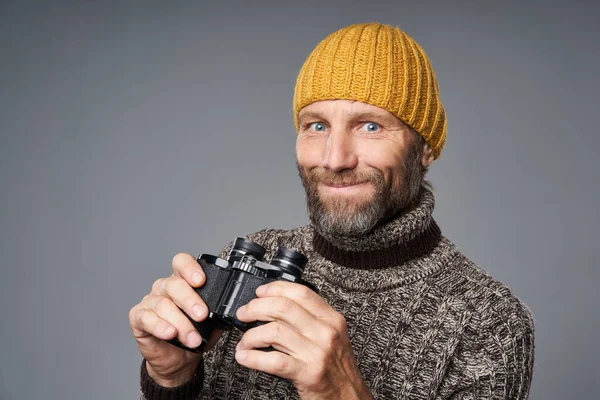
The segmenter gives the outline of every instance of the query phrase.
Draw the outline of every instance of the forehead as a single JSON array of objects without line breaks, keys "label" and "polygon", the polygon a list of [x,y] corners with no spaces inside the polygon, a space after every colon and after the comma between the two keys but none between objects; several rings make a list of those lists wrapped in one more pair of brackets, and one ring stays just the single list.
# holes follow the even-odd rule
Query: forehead
[{"label": "forehead", "polygon": [[384,109],[373,105],[354,100],[325,100],[314,102],[301,109],[298,115],[301,118],[308,115],[314,115],[341,116],[351,118],[366,115],[377,116],[381,118],[391,118],[400,120],[396,116]]}]

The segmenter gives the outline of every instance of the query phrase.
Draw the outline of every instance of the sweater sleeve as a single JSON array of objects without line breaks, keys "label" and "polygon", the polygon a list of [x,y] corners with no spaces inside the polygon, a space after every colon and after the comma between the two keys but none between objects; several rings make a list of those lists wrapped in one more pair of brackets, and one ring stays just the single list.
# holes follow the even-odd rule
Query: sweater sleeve
[{"label": "sweater sleeve", "polygon": [[437,400],[485,400],[489,399],[522,400],[528,399],[532,379],[534,360],[534,328],[532,315],[525,305],[512,303],[510,314],[495,305],[491,305],[485,315],[493,315],[494,317],[485,319],[475,318],[475,325],[471,327],[471,332],[461,344],[436,397]]},{"label": "sweater sleeve", "polygon": [[163,387],[157,384],[148,374],[146,367],[146,360],[142,360],[140,381],[141,383],[139,400],[197,400],[199,398],[203,383],[203,362],[200,362],[191,380],[180,386],[171,388]]},{"label": "sweater sleeve", "polygon": [[[203,360],[199,364],[191,380],[180,386],[171,388],[163,387],[157,384],[148,374],[145,360],[142,361],[141,369],[140,384],[139,400],[199,400],[204,382],[204,369],[208,367],[210,372],[212,358],[209,352],[203,356]],[[225,258],[233,246],[233,242],[231,242],[222,249],[218,256],[221,258]]]}]

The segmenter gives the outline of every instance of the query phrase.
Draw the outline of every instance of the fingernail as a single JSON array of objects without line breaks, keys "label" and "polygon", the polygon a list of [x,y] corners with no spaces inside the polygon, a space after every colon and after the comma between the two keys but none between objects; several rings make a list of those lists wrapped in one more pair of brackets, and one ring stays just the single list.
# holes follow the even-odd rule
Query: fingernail
[{"label": "fingernail", "polygon": [[237,311],[237,313],[243,314],[245,311],[246,306],[245,305],[240,307],[239,307]]},{"label": "fingernail", "polygon": [[199,304],[197,304],[192,307],[192,311],[195,317],[198,318],[199,318],[203,317],[206,312],[206,308],[203,306]]},{"label": "fingernail", "polygon": [[246,359],[247,355],[247,351],[246,350],[236,351],[236,358],[238,361],[242,361]]},{"label": "fingernail", "polygon": [[238,351],[241,346],[241,342],[238,342],[236,346],[236,353]]},{"label": "fingernail", "polygon": [[197,331],[193,331],[189,333],[187,337],[188,341],[188,346],[194,348],[199,346],[201,342],[201,338]]},{"label": "fingernail", "polygon": [[198,285],[204,280],[204,276],[201,272],[197,271],[192,274],[191,279],[193,284]]},{"label": "fingernail", "polygon": [[174,333],[175,332],[175,328],[173,326],[169,325],[164,328],[164,334],[166,335],[170,335]]}]

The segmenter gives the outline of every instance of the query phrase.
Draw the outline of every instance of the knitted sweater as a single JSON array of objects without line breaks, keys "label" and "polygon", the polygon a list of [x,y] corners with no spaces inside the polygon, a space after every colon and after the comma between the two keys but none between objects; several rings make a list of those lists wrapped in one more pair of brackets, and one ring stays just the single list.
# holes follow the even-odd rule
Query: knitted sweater
[{"label": "knitted sweater", "polygon": [[[345,317],[355,357],[362,376],[375,399],[527,399],[530,387],[534,360],[534,328],[531,313],[506,287],[460,253],[454,244],[442,235],[432,216],[435,195],[423,188],[417,205],[369,234],[359,238],[333,237],[320,234],[310,225],[288,230],[264,230],[247,237],[264,246],[269,257],[278,245],[297,249],[309,258],[304,277],[318,287],[319,293],[331,306]],[[234,359],[235,347],[242,334],[234,330],[225,333],[216,347],[205,355],[193,379],[179,388],[161,388],[149,377],[142,362],[140,399],[295,399],[299,396],[290,381],[240,366]]]}]

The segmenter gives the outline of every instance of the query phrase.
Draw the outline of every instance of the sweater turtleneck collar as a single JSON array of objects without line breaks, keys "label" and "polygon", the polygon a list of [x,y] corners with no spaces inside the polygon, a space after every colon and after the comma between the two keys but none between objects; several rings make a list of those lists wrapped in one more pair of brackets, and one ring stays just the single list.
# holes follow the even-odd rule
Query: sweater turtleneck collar
[{"label": "sweater turtleneck collar", "polygon": [[432,217],[435,202],[434,195],[428,188],[422,187],[416,204],[403,211],[395,218],[373,229],[370,233],[357,237],[345,237],[328,235],[313,229],[312,245],[315,251],[328,260],[345,267],[360,269],[379,269],[401,264],[409,260],[423,256],[431,252],[438,244],[442,238],[440,229]]}]

